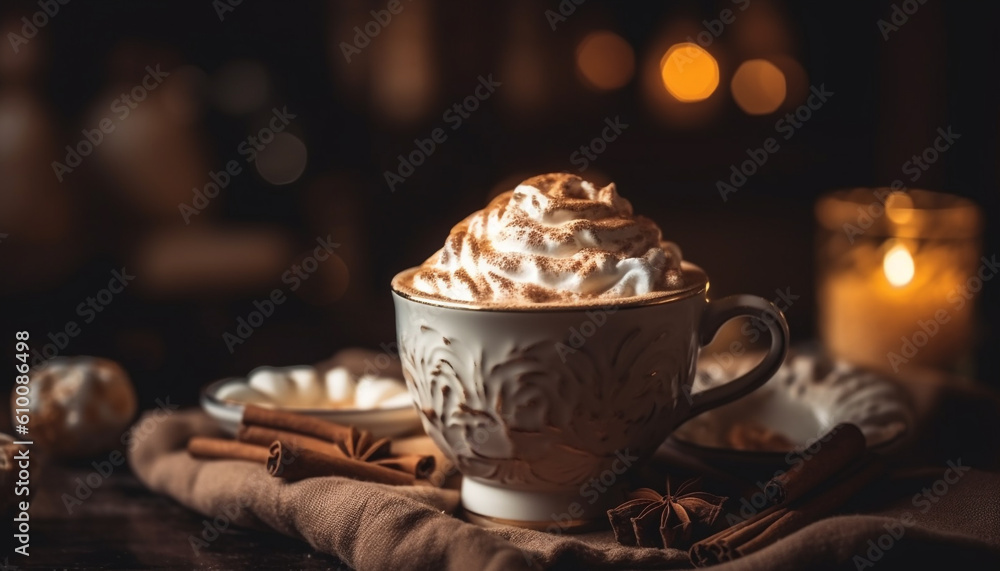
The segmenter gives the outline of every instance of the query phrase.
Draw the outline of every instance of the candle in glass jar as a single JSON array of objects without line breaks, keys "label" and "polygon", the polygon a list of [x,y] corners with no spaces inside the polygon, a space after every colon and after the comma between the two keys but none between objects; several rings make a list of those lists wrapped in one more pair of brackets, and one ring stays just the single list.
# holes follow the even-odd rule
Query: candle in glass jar
[{"label": "candle in glass jar", "polygon": [[854,269],[829,276],[820,297],[825,313],[824,337],[832,353],[865,366],[898,372],[910,364],[953,367],[968,350],[971,340],[972,304],[962,293],[963,278],[950,267],[946,251],[932,248],[912,253],[905,244],[890,242],[881,248],[861,247],[851,251]]},{"label": "candle in glass jar", "polygon": [[824,229],[821,235],[818,284],[821,336],[827,348],[833,355],[857,364],[894,373],[904,372],[914,367],[956,368],[969,354],[973,341],[975,292],[969,289],[969,279],[975,268],[978,252],[976,238],[964,234],[979,232],[976,224],[948,227],[959,219],[952,210],[938,211],[953,198],[965,209],[967,201],[953,197],[920,191],[906,195],[906,213],[893,212],[891,199],[881,202],[883,216],[859,236],[843,231],[858,215],[858,206],[866,211],[877,195],[869,189],[834,194],[820,201],[816,210]]}]

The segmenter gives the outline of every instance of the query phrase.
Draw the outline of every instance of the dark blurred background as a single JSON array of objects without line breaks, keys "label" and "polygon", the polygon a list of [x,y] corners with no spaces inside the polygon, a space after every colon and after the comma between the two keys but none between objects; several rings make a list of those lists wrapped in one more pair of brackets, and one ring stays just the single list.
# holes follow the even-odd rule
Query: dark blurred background
[{"label": "dark blurred background", "polygon": [[[418,264],[440,246],[452,224],[528,176],[549,171],[574,171],[597,182],[611,182],[711,276],[713,297],[745,291],[773,299],[779,289],[800,296],[786,312],[795,343],[817,336],[815,200],[829,190],[894,182],[972,198],[986,215],[982,254],[1000,253],[997,155],[998,103],[993,79],[998,54],[995,7],[973,2],[902,1],[800,2],[769,0],[642,2],[524,0],[490,3],[426,0],[309,2],[5,1],[0,6],[0,328],[13,353],[13,331],[30,330],[35,351],[107,356],[123,363],[136,382],[143,406],[162,396],[193,403],[197,387],[219,377],[244,374],[255,366],[316,362],[349,345],[377,348],[395,340],[389,282],[396,271]],[[670,47],[683,41],[703,47],[718,65],[718,86],[692,96],[662,76],[660,64]],[[997,280],[987,283],[978,302],[979,329],[972,375],[997,385],[1000,303]],[[771,136],[781,145],[741,187],[723,197],[716,185]],[[961,137],[915,180],[906,163],[949,128]],[[277,288],[288,297],[241,343],[226,337]],[[792,130],[776,123],[807,102],[812,89],[833,93]],[[123,268],[133,277],[121,293],[99,295]],[[314,265],[307,259],[328,236],[335,255]],[[579,150],[604,132],[615,138],[592,146],[592,160]],[[749,59],[760,62],[734,84],[737,69]],[[427,141],[437,128],[447,137],[429,153]],[[772,90],[776,70],[786,88]],[[293,279],[296,264],[309,271]]]}]

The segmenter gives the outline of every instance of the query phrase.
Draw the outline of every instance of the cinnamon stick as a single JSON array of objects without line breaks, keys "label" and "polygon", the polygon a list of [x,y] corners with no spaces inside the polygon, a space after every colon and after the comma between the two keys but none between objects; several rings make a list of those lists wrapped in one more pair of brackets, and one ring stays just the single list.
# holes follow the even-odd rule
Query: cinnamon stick
[{"label": "cinnamon stick", "polygon": [[307,448],[338,457],[370,461],[391,457],[391,440],[386,437],[373,442],[368,432],[364,430],[356,432],[358,438],[356,442],[348,441],[341,443],[334,443],[307,435],[263,426],[242,424],[236,437],[240,441],[269,447],[274,441],[281,440],[296,448]]},{"label": "cinnamon stick", "polygon": [[187,449],[190,455],[195,458],[206,459],[229,459],[250,461],[262,464],[266,462],[269,456],[267,447],[225,439],[202,437],[194,437],[189,440]]},{"label": "cinnamon stick", "polygon": [[349,457],[345,449],[339,445],[327,441],[297,433],[258,425],[249,425],[243,424],[240,428],[237,435],[239,441],[269,448],[276,441],[282,441],[297,449],[306,448],[344,459]]},{"label": "cinnamon stick", "polygon": [[799,463],[792,469],[773,478],[765,485],[764,492],[770,502],[776,505],[783,505],[794,501],[804,496],[834,475],[840,472],[863,456],[866,450],[866,443],[864,435],[856,425],[843,423],[836,426],[817,442],[819,446],[816,453]]},{"label": "cinnamon stick", "polygon": [[434,472],[436,465],[436,458],[432,455],[407,454],[398,456],[380,459],[373,461],[373,464],[390,468],[413,475],[415,478],[426,479]]},{"label": "cinnamon stick", "polygon": [[266,463],[267,470],[273,476],[295,481],[307,478],[333,475],[393,485],[413,485],[415,481],[414,475],[406,473],[383,466],[348,458],[340,458],[306,448],[296,449],[278,440],[271,445]]},{"label": "cinnamon stick", "polygon": [[248,403],[244,409],[242,421],[246,425],[254,425],[293,432],[336,443],[341,443],[346,446],[348,442],[357,443],[359,436],[358,430],[352,426],[346,426],[301,414],[260,407]]},{"label": "cinnamon stick", "polygon": [[870,457],[858,461],[846,471],[848,475],[839,481],[832,483],[814,494],[803,498],[788,505],[774,506],[749,519],[694,544],[691,548],[689,554],[693,563],[700,567],[732,560],[749,554],[770,545],[797,530],[837,510],[866,485],[882,473],[885,465],[876,458]]}]

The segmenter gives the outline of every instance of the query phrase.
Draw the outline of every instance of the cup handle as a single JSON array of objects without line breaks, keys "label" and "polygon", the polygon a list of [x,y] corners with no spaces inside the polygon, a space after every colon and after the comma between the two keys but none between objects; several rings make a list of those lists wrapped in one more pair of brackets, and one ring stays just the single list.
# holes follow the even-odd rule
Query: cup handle
[{"label": "cup handle", "polygon": [[714,387],[691,395],[691,407],[688,413],[678,425],[703,412],[730,402],[742,397],[757,389],[773,376],[783,362],[787,352],[789,333],[787,323],[782,313],[773,303],[760,297],[749,295],[736,295],[709,302],[702,316],[699,333],[701,346],[705,346],[712,341],[723,324],[736,317],[745,315],[761,321],[767,326],[770,334],[770,347],[762,361],[747,373],[720,386]]}]

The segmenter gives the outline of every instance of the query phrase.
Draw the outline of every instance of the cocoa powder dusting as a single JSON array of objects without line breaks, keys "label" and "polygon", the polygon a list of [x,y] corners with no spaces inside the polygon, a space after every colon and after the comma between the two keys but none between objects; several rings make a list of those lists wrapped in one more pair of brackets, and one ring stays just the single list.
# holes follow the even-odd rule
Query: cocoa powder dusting
[{"label": "cocoa powder dusting", "polygon": [[521,285],[521,293],[529,300],[536,303],[543,303],[556,299],[556,293],[552,291],[530,283],[526,283]]},{"label": "cocoa powder dusting", "polygon": [[480,241],[476,238],[470,235],[468,240],[466,242],[468,245],[468,249],[474,262],[478,263],[481,254],[481,250]]},{"label": "cocoa powder dusting", "polygon": [[[631,204],[618,196],[614,183],[600,188],[586,183],[578,176],[566,173],[550,173],[529,178],[515,189],[499,194],[483,210],[473,213],[453,228],[443,247],[412,275],[410,281],[419,284],[418,290],[448,299],[453,288],[458,300],[516,303],[518,299],[534,303],[582,300],[627,295],[632,291],[658,291],[677,286],[680,260],[668,253],[668,264],[649,264],[661,247],[662,234],[658,226],[647,218],[632,215]],[[622,260],[643,258],[643,276],[631,275],[627,281],[619,264]],[[559,283],[568,283],[567,290],[557,289]]]},{"label": "cocoa powder dusting", "polygon": [[493,279],[499,290],[507,294],[511,294],[515,292],[516,284],[510,279],[493,272],[488,272],[488,275]]},{"label": "cocoa powder dusting", "polygon": [[476,282],[468,273],[465,268],[460,268],[454,272],[454,276],[467,286],[473,295],[478,297],[479,293],[479,289]]}]

